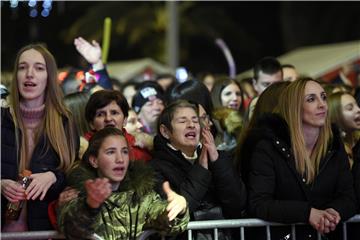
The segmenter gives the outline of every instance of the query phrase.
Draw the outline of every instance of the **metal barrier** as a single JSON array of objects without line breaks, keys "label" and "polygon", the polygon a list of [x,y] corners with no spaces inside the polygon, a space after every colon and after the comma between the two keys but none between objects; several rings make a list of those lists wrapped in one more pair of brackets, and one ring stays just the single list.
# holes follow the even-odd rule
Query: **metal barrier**
[{"label": "metal barrier", "polygon": [[[258,219],[231,219],[227,220],[222,220],[200,221],[195,221],[189,222],[187,227],[188,233],[188,240],[192,239],[192,231],[195,230],[213,229],[214,233],[214,240],[218,240],[218,230],[224,228],[240,228],[240,239],[245,240],[244,229],[246,227],[259,227],[263,226],[267,228],[266,229],[267,240],[271,240],[271,235],[270,226],[289,226],[289,225],[270,222],[265,221]],[[60,239],[65,239],[63,235],[56,231],[31,231],[25,232],[0,233],[0,239],[8,240],[10,239],[14,240],[43,239],[49,239],[53,238]],[[342,223],[343,229],[343,240],[347,240],[347,223],[353,223],[360,222],[360,214],[353,217],[347,221]],[[147,239],[151,235],[157,232],[153,230],[147,230],[137,239],[142,240]],[[291,224],[292,234],[292,240],[296,240],[295,237],[295,225],[305,225],[303,224]],[[321,236],[318,232],[318,240],[321,240]]]}]

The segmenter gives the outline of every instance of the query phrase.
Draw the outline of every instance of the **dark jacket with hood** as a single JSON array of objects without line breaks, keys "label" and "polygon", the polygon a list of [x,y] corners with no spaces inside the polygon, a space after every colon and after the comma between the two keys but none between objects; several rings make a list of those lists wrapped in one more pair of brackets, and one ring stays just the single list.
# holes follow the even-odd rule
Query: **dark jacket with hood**
[{"label": "dark jacket with hood", "polygon": [[[354,215],[356,211],[356,204],[353,186],[353,181],[349,166],[349,162],[339,135],[333,128],[333,141],[330,146],[326,155],[320,162],[319,172],[311,184],[307,184],[304,178],[297,172],[291,146],[290,137],[287,123],[282,118],[275,114],[265,114],[258,122],[253,130],[248,137],[248,144],[251,143],[252,148],[246,149],[252,153],[246,165],[248,166],[249,212],[251,216],[263,219],[269,221],[285,223],[308,223],[311,208],[324,210],[328,208],[334,208],[340,215],[342,220],[346,220]],[[316,239],[316,233],[310,226],[297,233],[297,239]],[[275,240],[287,235],[289,231],[280,232],[273,234]]]},{"label": "dark jacket with hood", "polygon": [[68,179],[69,185],[81,191],[79,197],[74,199],[60,207],[58,217],[58,221],[60,229],[65,235],[67,239],[90,239],[93,234],[95,234],[106,240],[129,239],[137,239],[142,232],[147,229],[157,230],[165,234],[176,234],[185,230],[189,219],[189,213],[179,216],[169,223],[166,208],[168,204],[166,200],[161,199],[159,195],[154,190],[154,179],[153,170],[141,161],[131,161],[125,178],[121,183],[118,190],[113,192],[99,208],[95,209],[89,207],[86,202],[86,192],[84,186],[84,181],[97,177],[96,169],[92,168],[89,164],[82,163],[69,174]]},{"label": "dark jacket with hood", "polygon": [[[51,201],[55,200],[66,185],[65,178],[65,173],[61,170],[56,169],[60,163],[59,157],[55,150],[50,145],[45,136],[41,136],[34,150],[30,161],[30,165],[29,169],[33,174],[51,171],[56,175],[57,180],[49,189],[43,201],[38,200],[40,199],[27,201],[27,222],[29,230],[33,231],[48,230],[53,229],[48,216],[48,206]],[[18,129],[15,129],[14,123],[12,117],[8,108],[2,108],[1,111],[1,179],[10,179],[16,181],[18,180],[18,155],[21,154],[17,152],[15,132],[16,131],[22,132]],[[6,206],[8,202],[5,197],[2,196],[1,203],[2,211],[2,223],[4,223],[4,217]],[[65,120],[63,124],[67,124]]]},{"label": "dark jacket with hood", "polygon": [[[225,218],[239,218],[245,207],[246,201],[246,193],[244,185],[236,173],[232,165],[232,160],[226,152],[219,151],[219,158],[214,162],[209,161],[209,168],[205,169],[199,164],[197,159],[192,163],[184,157],[181,151],[175,150],[170,147],[166,139],[157,135],[154,140],[154,147],[153,158],[149,163],[155,168],[157,175],[157,179],[160,187],[162,182],[169,181],[173,190],[185,197],[188,202],[190,213],[193,213],[198,210],[206,209],[213,206],[221,206]],[[201,148],[197,149],[198,156],[200,156]]]}]

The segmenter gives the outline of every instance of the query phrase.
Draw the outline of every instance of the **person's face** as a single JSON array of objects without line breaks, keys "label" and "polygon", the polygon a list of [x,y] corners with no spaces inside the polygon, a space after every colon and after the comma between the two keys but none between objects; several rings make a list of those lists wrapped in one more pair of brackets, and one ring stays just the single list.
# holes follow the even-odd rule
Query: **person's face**
[{"label": "person's face", "polygon": [[143,122],[143,123],[148,125],[151,126],[155,124],[158,119],[159,115],[160,115],[164,108],[164,105],[162,100],[157,98],[153,98],[155,99],[150,100],[143,105],[139,113],[139,117]]},{"label": "person's face", "polygon": [[279,71],[277,73],[270,75],[266,74],[261,71],[260,70],[259,75],[257,81],[255,80],[253,80],[254,89],[257,91],[258,95],[259,95],[268,87],[272,84],[276,82],[282,81],[282,73],[283,72]]},{"label": "person's face", "polygon": [[323,88],[317,83],[313,81],[308,81],[305,86],[304,97],[302,109],[302,122],[303,126],[307,126],[317,128],[324,126],[327,115],[328,108],[326,100],[326,94]]},{"label": "person's face", "polygon": [[128,168],[129,162],[129,151],[127,143],[124,137],[116,135],[117,136],[109,136],[105,138],[98,152],[98,156],[90,156],[89,160],[92,166],[98,170],[99,177],[103,177],[108,178],[114,189],[118,188],[120,183],[125,177]]},{"label": "person's face", "polygon": [[221,93],[221,100],[222,106],[236,110],[239,110],[240,107],[242,102],[241,93],[241,91],[239,87],[235,83],[231,83],[224,88]]},{"label": "person's face", "polygon": [[198,116],[193,108],[183,107],[177,109],[174,114],[173,118],[171,121],[172,131],[167,131],[167,136],[165,136],[174,147],[185,153],[189,154],[194,152],[197,147],[199,143],[200,137],[200,125]]},{"label": "person's face", "polygon": [[117,104],[115,100],[109,103],[109,104],[102,108],[97,109],[96,112],[95,116],[92,123],[90,123],[90,126],[93,130],[98,131],[108,126],[117,128],[121,130],[122,129],[124,125],[125,117],[121,109]]},{"label": "person's face", "polygon": [[125,98],[127,99],[129,106],[132,106],[132,101],[133,97],[136,93],[135,86],[133,85],[129,85],[125,88],[124,88],[122,92]]},{"label": "person's face", "polygon": [[211,75],[207,75],[204,79],[203,82],[204,84],[208,89],[210,93],[212,89],[215,81],[214,77]]},{"label": "person's face", "polygon": [[198,104],[199,112],[199,119],[201,126],[205,128],[210,129],[213,124],[211,120],[209,115],[207,113],[203,106],[200,104]]},{"label": "person's face", "polygon": [[286,67],[282,69],[283,73],[283,80],[285,81],[289,81],[293,82],[294,81],[298,78],[298,74],[294,68],[293,68]]},{"label": "person's face", "polygon": [[125,127],[126,131],[131,134],[137,132],[141,132],[141,129],[143,126],[138,120],[137,114],[132,110],[130,110],[128,116]]},{"label": "person's face", "polygon": [[348,94],[344,94],[341,98],[342,113],[344,122],[344,126],[346,131],[351,131],[360,130],[360,109],[354,97]]},{"label": "person's face", "polygon": [[45,91],[47,84],[47,80],[48,76],[45,59],[40,53],[34,49],[30,49],[23,52],[20,56],[18,65],[17,76],[18,89],[22,100],[34,107],[41,106],[44,102],[45,95]]}]

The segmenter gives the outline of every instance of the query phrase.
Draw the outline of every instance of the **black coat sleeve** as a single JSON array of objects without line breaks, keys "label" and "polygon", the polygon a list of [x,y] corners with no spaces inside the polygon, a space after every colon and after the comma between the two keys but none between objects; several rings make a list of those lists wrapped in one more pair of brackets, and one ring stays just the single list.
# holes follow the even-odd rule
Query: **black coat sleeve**
[{"label": "black coat sleeve", "polygon": [[224,214],[228,218],[237,218],[241,217],[242,212],[246,206],[246,189],[240,177],[233,166],[232,162],[231,155],[225,152],[219,151],[219,158],[214,162],[209,164],[209,168],[212,174],[213,180],[215,187],[217,196],[220,201]]}]

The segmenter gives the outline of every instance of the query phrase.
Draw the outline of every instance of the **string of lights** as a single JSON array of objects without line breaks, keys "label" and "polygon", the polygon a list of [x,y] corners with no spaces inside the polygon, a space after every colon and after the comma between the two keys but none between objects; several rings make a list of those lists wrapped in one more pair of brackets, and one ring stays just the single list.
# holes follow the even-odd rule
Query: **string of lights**
[{"label": "string of lights", "polygon": [[38,7],[41,3],[42,1],[42,8],[40,13],[42,17],[48,17],[50,14],[52,7],[52,0],[37,1],[37,0],[22,1],[16,0],[10,0],[10,7],[13,8],[17,8],[19,4],[19,2],[22,2],[27,3],[30,9],[29,10],[29,16],[34,18],[38,16],[39,14]]}]

